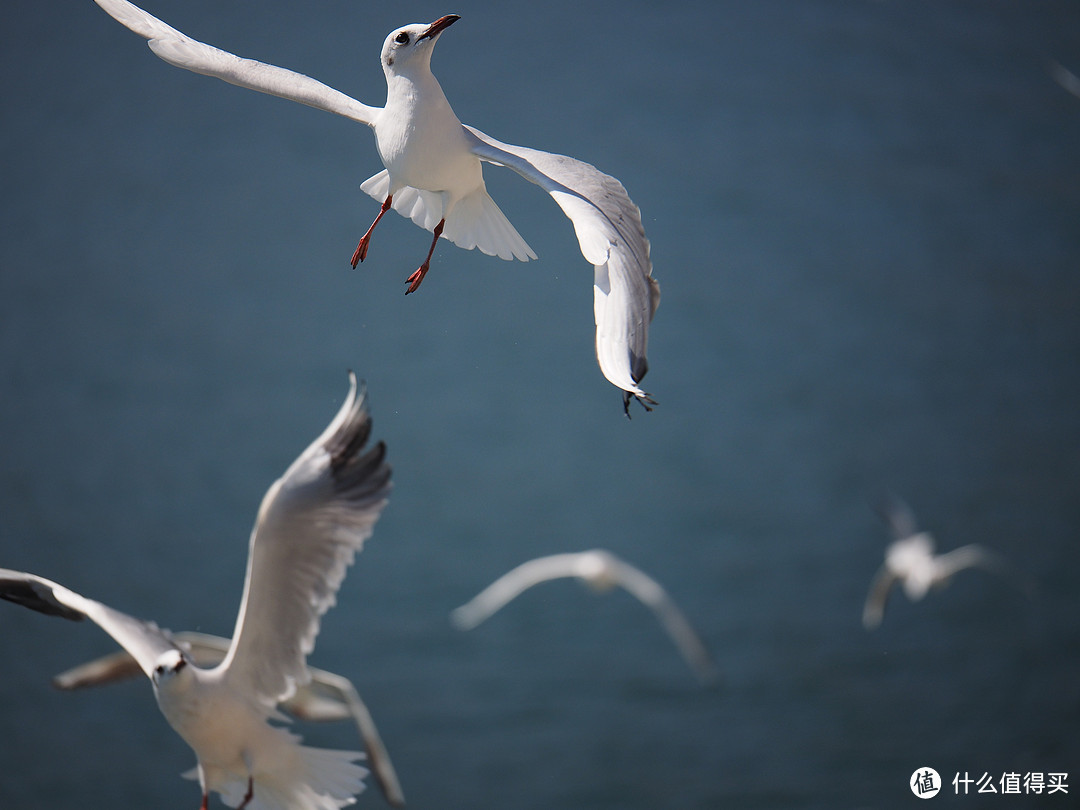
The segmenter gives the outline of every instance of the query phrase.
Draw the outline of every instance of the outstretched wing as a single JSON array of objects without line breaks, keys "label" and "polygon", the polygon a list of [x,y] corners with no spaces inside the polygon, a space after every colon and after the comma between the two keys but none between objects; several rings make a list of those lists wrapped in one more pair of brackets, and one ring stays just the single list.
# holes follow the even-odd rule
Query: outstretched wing
[{"label": "outstretched wing", "polygon": [[1002,560],[976,544],[968,544],[937,556],[934,560],[936,580],[946,580],[956,573],[966,568],[973,567],[981,567],[1002,574],[1006,569]]},{"label": "outstretched wing", "polygon": [[451,619],[456,626],[465,631],[478,625],[526,590],[541,582],[556,578],[577,576],[577,563],[581,556],[578,552],[546,556],[525,562],[498,578],[469,601],[452,611]]},{"label": "outstretched wing", "polygon": [[381,442],[364,451],[371,425],[363,394],[358,396],[355,376],[350,373],[350,390],[345,402],[327,429],[270,488],[262,502],[251,537],[247,574],[242,603],[229,652],[217,671],[241,690],[256,695],[268,710],[292,695],[297,684],[306,683],[310,677],[304,661],[314,646],[321,616],[332,606],[349,564],[371,533],[388,499],[391,471],[385,460],[385,445]]},{"label": "outstretched wing", "polygon": [[653,611],[691,668],[703,684],[715,683],[718,674],[717,670],[704,644],[685,616],[660,584],[636,567],[617,559],[612,559],[613,575],[620,585]]},{"label": "outstretched wing", "polygon": [[1037,590],[1034,580],[1024,572],[1012,564],[1004,557],[997,553],[977,544],[969,544],[957,548],[934,558],[935,574],[935,582],[945,582],[954,574],[968,567],[978,567],[997,575],[1018,588],[1029,598],[1034,598]]},{"label": "outstretched wing", "polygon": [[863,617],[863,624],[866,629],[873,629],[880,625],[888,597],[897,577],[887,565],[883,565],[878,571],[872,583],[864,606]]},{"label": "outstretched wing", "polygon": [[888,493],[875,504],[875,510],[888,527],[894,539],[901,540],[910,537],[918,532],[918,525],[914,513],[904,500],[892,493]]},{"label": "outstretched wing", "polygon": [[573,223],[582,254],[594,267],[594,310],[596,325],[596,352],[599,365],[606,378],[624,392],[624,406],[632,395],[648,406],[654,402],[639,385],[648,368],[647,357],[648,329],[660,300],[659,284],[653,278],[649,244],[644,232],[640,212],[617,179],[601,172],[591,165],[569,157],[502,143],[471,127],[465,126],[471,150],[480,159],[512,169],[550,194]]},{"label": "outstretched wing", "polygon": [[149,47],[163,60],[175,66],[220,79],[238,86],[277,96],[346,117],[370,126],[381,109],[368,106],[306,75],[250,59],[240,57],[191,38],[126,0],[94,0],[112,17],[137,34],[149,40]]},{"label": "outstretched wing", "polygon": [[148,677],[152,675],[157,660],[162,653],[177,648],[167,633],[152,623],[134,618],[93,600],[88,599],[52,581],[28,573],[0,569],[0,598],[46,614],[76,620],[88,618],[99,626],[124,648]]}]

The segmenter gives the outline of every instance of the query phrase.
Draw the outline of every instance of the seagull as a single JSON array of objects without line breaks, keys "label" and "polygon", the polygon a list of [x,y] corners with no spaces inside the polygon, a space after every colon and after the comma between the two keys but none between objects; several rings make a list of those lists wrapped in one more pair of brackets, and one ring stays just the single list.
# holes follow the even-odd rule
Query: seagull
[{"label": "seagull", "polygon": [[170,633],[33,574],[0,569],[0,597],[44,613],[74,620],[89,618],[129,652],[152,683],[157,702],[166,719],[197,755],[196,777],[202,789],[201,810],[206,810],[210,791],[218,792],[227,806],[255,810],[333,810],[353,803],[367,771],[357,763],[363,753],[302,746],[298,736],[267,721],[285,719],[275,708],[311,680],[305,657],[312,651],[322,615],[332,606],[348,567],[370,534],[386,503],[391,484],[382,441],[365,451],[371,425],[363,394],[357,395],[356,377],[350,373],[350,390],[343,406],[328,427],[271,486],[262,501],[250,539],[246,579],[235,631],[223,662],[214,668],[200,668]]},{"label": "seagull", "polygon": [[608,592],[616,586],[624,588],[653,611],[699,680],[707,686],[717,679],[716,669],[704,645],[683,614],[660,585],[648,575],[605,550],[598,549],[583,552],[558,554],[537,558],[523,563],[502,576],[468,602],[452,611],[451,620],[459,629],[466,630],[474,628],[524,591],[544,581],[568,577],[580,579],[598,593]]},{"label": "seagull", "polygon": [[1074,73],[1057,61],[1051,60],[1049,64],[1049,70],[1053,78],[1060,84],[1062,88],[1080,98],[1080,78]]},{"label": "seagull", "polygon": [[903,501],[894,498],[879,507],[879,512],[888,525],[895,539],[886,549],[885,562],[879,569],[871,585],[864,607],[863,624],[866,629],[873,629],[881,624],[886,603],[893,586],[899,581],[909,600],[919,601],[933,588],[943,587],[958,572],[966,568],[981,567],[1003,575],[1007,569],[1002,558],[977,544],[969,544],[940,555],[935,555],[935,542],[931,533],[919,531],[913,514]]},{"label": "seagull", "polygon": [[[403,807],[406,803],[394,768],[370,713],[350,680],[341,675],[309,666],[310,682],[298,686],[292,696],[282,701],[278,707],[294,718],[310,722],[325,722],[352,719],[358,727],[374,777],[389,804],[394,807]],[[133,678],[143,673],[132,654],[122,649],[65,671],[53,677],[53,683],[58,689],[71,690],[103,685]],[[231,640],[219,636],[191,631],[172,633],[172,639],[187,655],[192,664],[202,668],[216,667],[225,659]]]},{"label": "seagull", "polygon": [[594,267],[594,308],[597,361],[605,377],[623,392],[623,407],[628,417],[631,397],[650,411],[655,402],[639,385],[648,368],[646,356],[649,326],[660,300],[659,284],[653,279],[649,248],[639,212],[620,181],[577,159],[504,143],[459,122],[429,66],[435,42],[460,16],[446,15],[429,24],[410,24],[388,34],[380,55],[388,87],[385,107],[368,106],[306,75],[235,55],[193,39],[126,0],[94,0],[113,18],[148,41],[150,49],[165,62],[246,88],[292,100],[365,124],[374,131],[377,149],[385,169],[362,183],[361,189],[382,203],[378,214],[359,242],[350,262],[354,268],[366,257],[374,228],[391,207],[434,235],[426,259],[408,279],[407,294],[417,290],[427,273],[440,236],[465,249],[479,248],[482,252],[508,260],[528,261],[537,257],[489,195],[483,182],[482,161],[509,168],[549,193],[573,224],[582,254]]}]

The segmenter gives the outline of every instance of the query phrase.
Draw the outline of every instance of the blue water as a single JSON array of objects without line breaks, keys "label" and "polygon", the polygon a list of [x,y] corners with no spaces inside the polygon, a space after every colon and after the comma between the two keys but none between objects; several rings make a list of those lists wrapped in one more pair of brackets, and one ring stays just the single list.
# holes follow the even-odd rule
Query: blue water
[{"label": "blue water", "polygon": [[[440,42],[433,65],[460,118],[503,140],[575,155],[621,178],[642,210],[664,296],[652,330],[647,386],[661,405],[628,421],[593,359],[590,272],[559,209],[535,187],[489,166],[489,188],[541,259],[523,266],[442,245],[420,293],[404,298],[404,280],[422,258],[429,237],[399,216],[384,220],[358,272],[346,260],[378,208],[357,186],[380,167],[369,131],[342,119],[171,68],[88,0],[59,5],[13,0],[6,5],[2,59],[0,321],[0,566],[33,571],[169,628],[230,633],[242,585],[247,534],[263,491],[336,412],[351,367],[368,382],[377,435],[387,441],[397,483],[391,503],[327,617],[311,663],[353,677],[377,719],[413,808],[892,808],[915,802],[906,782],[921,765],[943,773],[1069,772],[1070,795],[996,797],[1001,807],[1074,807],[1080,790],[1080,246],[1080,100],[1051,78],[1052,61],[1080,74],[1080,7],[1075,3],[786,1],[454,4],[146,0],[150,9],[185,32],[231,50],[303,71],[374,105],[385,97],[377,52],[388,30],[453,11],[463,18]],[[177,777],[194,759],[158,713],[145,682],[68,695],[48,686],[51,674],[114,648],[104,633],[6,606],[0,623],[0,808],[197,807],[198,787]],[[471,634],[452,629],[447,613],[505,570],[535,555],[609,547],[664,582],[701,632],[725,675],[721,689],[702,691],[647,611],[624,593],[599,598],[570,581],[535,589]],[[975,541],[994,548],[1039,582],[1033,601],[986,573],[969,572],[917,605],[896,594],[877,633],[860,628],[861,605],[888,538],[869,505],[886,489],[902,494],[945,549]],[[303,726],[313,745],[355,747],[352,728]],[[986,806],[947,787],[938,800],[961,808]],[[372,789],[359,806],[386,806]]]}]

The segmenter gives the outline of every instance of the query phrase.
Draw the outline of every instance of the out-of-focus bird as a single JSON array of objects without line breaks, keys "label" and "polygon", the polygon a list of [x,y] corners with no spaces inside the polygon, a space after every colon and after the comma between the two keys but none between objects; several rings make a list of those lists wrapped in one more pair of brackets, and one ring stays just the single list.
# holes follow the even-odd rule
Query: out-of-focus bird
[{"label": "out-of-focus bird", "polygon": [[618,180],[575,158],[500,142],[459,121],[431,70],[430,61],[436,40],[460,17],[448,14],[429,24],[411,24],[388,34],[380,54],[387,85],[386,106],[370,107],[303,74],[237,56],[195,40],[125,0],[96,0],[99,6],[132,31],[148,39],[154,53],[172,65],[331,112],[372,127],[385,170],[366,180],[360,188],[382,203],[381,210],[356,247],[351,262],[354,267],[366,257],[374,228],[391,207],[434,235],[426,259],[408,279],[408,292],[416,291],[429,269],[431,258],[440,235],[467,250],[476,247],[490,255],[526,261],[537,257],[487,193],[482,174],[482,162],[508,167],[547,191],[572,221],[582,254],[594,267],[594,308],[597,362],[606,378],[622,390],[626,414],[632,396],[648,409],[654,402],[639,385],[647,370],[648,329],[660,299],[639,210]]},{"label": "out-of-focus bird", "polygon": [[557,554],[533,559],[514,568],[488,586],[467,603],[455,609],[451,615],[452,622],[461,629],[470,629],[478,625],[524,591],[544,581],[568,577],[577,578],[599,593],[605,593],[618,586],[628,591],[653,611],[693,671],[704,684],[716,682],[718,672],[706,648],[682,612],[659,583],[638,569],[605,550],[591,550],[586,552]]},{"label": "out-of-focus bird", "polygon": [[332,605],[349,565],[370,534],[386,503],[391,486],[383,442],[365,450],[371,424],[362,396],[357,396],[356,377],[350,374],[350,391],[343,406],[321,436],[302,453],[264,495],[250,539],[245,586],[234,634],[223,662],[212,669],[201,669],[167,631],[80,595],[56,583],[28,573],[0,569],[0,597],[44,613],[75,620],[90,618],[132,655],[152,683],[158,705],[170,724],[195,752],[204,810],[213,790],[230,806],[255,810],[334,810],[352,803],[367,771],[357,763],[363,753],[302,746],[298,736],[268,722],[282,717],[276,707],[311,679],[305,658],[313,650],[322,614]]},{"label": "out-of-focus bird", "polygon": [[954,574],[966,568],[979,567],[1003,575],[1007,575],[1007,568],[1002,557],[977,544],[969,544],[939,555],[935,555],[935,542],[931,533],[919,531],[913,514],[906,504],[895,498],[889,498],[878,507],[878,511],[889,527],[894,540],[886,549],[885,561],[873,579],[864,607],[862,624],[869,630],[881,624],[886,603],[894,585],[898,582],[910,600],[919,601],[933,588],[945,586]]}]

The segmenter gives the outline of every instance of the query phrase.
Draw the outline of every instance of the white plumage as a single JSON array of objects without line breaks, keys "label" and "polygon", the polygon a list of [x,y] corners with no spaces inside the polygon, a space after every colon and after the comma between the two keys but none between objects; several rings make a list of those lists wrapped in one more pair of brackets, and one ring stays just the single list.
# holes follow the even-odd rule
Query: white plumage
[{"label": "white plumage", "polygon": [[389,34],[380,57],[388,87],[385,107],[370,107],[305,75],[235,55],[192,39],[126,0],[95,0],[109,15],[148,40],[153,53],[173,65],[340,115],[372,127],[385,170],[368,179],[361,188],[383,204],[381,211],[360,241],[351,261],[354,266],[365,258],[374,226],[391,207],[434,235],[426,260],[408,279],[408,293],[417,289],[428,271],[430,260],[440,235],[466,249],[477,248],[490,255],[526,261],[537,257],[485,190],[481,161],[508,167],[548,192],[572,221],[582,253],[594,267],[594,307],[597,361],[606,378],[622,390],[625,410],[632,396],[648,409],[654,401],[639,385],[647,370],[648,330],[661,296],[652,272],[650,251],[639,212],[618,180],[574,158],[500,142],[459,122],[429,66],[434,42],[459,17],[450,14],[430,24],[411,24]]},{"label": "white plumage", "polygon": [[365,451],[371,423],[352,374],[349,395],[333,421],[270,488],[263,499],[250,539],[248,570],[236,628],[223,662],[212,669],[199,668],[169,633],[33,574],[0,569],[0,597],[43,612],[71,619],[90,618],[118,642],[151,680],[161,712],[195,753],[205,809],[210,790],[218,792],[229,806],[260,810],[333,810],[352,803],[367,771],[357,763],[363,753],[303,747],[297,736],[267,721],[282,718],[276,707],[310,679],[305,657],[312,651],[321,616],[333,603],[346,569],[371,533],[390,491],[390,468],[384,463],[385,447],[381,442]]},{"label": "white plumage", "polygon": [[716,669],[706,648],[684,615],[660,584],[643,572],[605,550],[598,549],[584,552],[556,554],[530,560],[507,572],[467,602],[452,612],[451,619],[460,629],[472,629],[529,588],[549,580],[569,577],[579,579],[598,592],[606,592],[615,587],[622,587],[652,610],[693,671],[704,684],[716,681]]},{"label": "white plumage", "polygon": [[902,501],[892,498],[880,506],[879,511],[895,539],[886,549],[885,560],[873,579],[863,610],[863,624],[868,630],[880,626],[888,598],[894,585],[899,582],[907,597],[913,601],[919,601],[933,588],[941,587],[948,583],[952,576],[965,568],[979,567],[1005,576],[1006,572],[1005,563],[1000,556],[976,544],[969,544],[939,555],[935,554],[935,542],[931,533],[918,531],[913,513]]},{"label": "white plumage", "polygon": [[[404,806],[404,797],[394,768],[370,712],[349,679],[341,675],[308,666],[310,680],[277,706],[291,717],[310,722],[351,720],[357,725],[373,775],[389,804],[395,807]],[[132,654],[122,649],[64,671],[53,678],[53,684],[60,689],[71,690],[103,685],[133,678],[143,673]],[[170,634],[171,640],[181,648],[193,664],[202,668],[216,667],[222,662],[231,644],[230,639],[199,632],[183,631]]]}]

